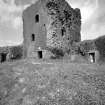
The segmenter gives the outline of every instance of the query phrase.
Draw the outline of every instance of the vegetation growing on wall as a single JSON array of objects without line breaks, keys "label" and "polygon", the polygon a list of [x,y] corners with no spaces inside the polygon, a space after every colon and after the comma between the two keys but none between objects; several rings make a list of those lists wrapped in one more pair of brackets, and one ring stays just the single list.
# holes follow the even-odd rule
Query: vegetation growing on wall
[{"label": "vegetation growing on wall", "polygon": [[84,41],[77,43],[77,45],[79,48],[79,52],[85,54],[90,51],[92,50],[96,50],[97,49],[95,44],[94,41],[95,40],[84,40]]},{"label": "vegetation growing on wall", "polygon": [[0,47],[0,54],[5,53],[6,55],[6,61],[11,60],[13,60],[22,59],[23,55],[23,46],[21,45],[17,45],[19,46],[12,46]]},{"label": "vegetation growing on wall", "polygon": [[50,48],[52,47],[46,49],[48,50],[55,56],[51,56],[51,58],[55,58],[54,59],[63,57],[64,55],[64,53],[62,49],[54,48]]},{"label": "vegetation growing on wall", "polygon": [[[52,40],[48,42],[51,42],[51,46],[54,46],[55,48],[62,49],[65,53],[67,50],[67,52],[71,51],[71,47],[73,42],[79,42],[81,39],[80,31],[81,29],[81,15],[80,10],[76,8],[77,9],[73,9],[65,0],[48,0],[48,2],[46,4],[48,15],[50,15],[51,19],[52,19],[51,24],[51,31],[50,33],[53,36],[49,39]],[[62,29],[65,29],[65,32],[63,32],[62,33]],[[58,32],[61,30],[61,33]],[[63,33],[63,35],[61,34]],[[49,35],[47,36],[51,36]]]},{"label": "vegetation growing on wall", "polygon": [[21,46],[14,46],[10,48],[10,59],[21,59],[23,55],[23,47]]}]

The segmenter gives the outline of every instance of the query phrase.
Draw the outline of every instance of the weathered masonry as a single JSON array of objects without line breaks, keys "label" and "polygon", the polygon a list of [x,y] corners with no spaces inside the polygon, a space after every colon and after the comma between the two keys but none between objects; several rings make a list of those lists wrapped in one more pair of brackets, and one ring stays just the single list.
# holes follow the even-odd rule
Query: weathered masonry
[{"label": "weathered masonry", "polygon": [[43,58],[48,55],[47,47],[48,48],[55,48],[62,49],[64,52],[71,48],[73,42],[77,42],[81,41],[81,37],[80,33],[81,27],[81,17],[80,10],[78,9],[74,9],[64,0],[39,0],[34,4],[33,4],[25,10],[24,9],[23,16],[23,36],[24,40],[23,45],[23,49],[24,57],[28,57]]},{"label": "weathered masonry", "polygon": [[97,48],[96,43],[95,45],[95,40],[85,40],[78,43],[78,44],[82,54],[80,55],[84,56],[85,56],[85,57],[88,61],[89,62],[94,63],[98,63],[100,58],[100,54],[98,49]]}]

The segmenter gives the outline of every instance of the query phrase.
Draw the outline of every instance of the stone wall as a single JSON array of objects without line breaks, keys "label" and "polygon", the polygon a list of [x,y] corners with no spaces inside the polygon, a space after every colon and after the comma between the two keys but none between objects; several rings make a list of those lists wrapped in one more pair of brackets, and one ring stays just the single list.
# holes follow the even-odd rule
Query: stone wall
[{"label": "stone wall", "polygon": [[[38,49],[40,46],[42,50],[49,49],[58,49],[63,50],[64,53],[71,49],[73,42],[77,42],[81,41],[81,37],[80,33],[81,29],[81,14],[79,9],[74,9],[64,0],[40,0],[33,4],[25,10],[24,9],[23,16],[23,36],[24,40],[23,44],[24,54],[25,57],[31,57],[35,54],[33,53],[39,50]],[[38,23],[35,23],[35,16],[38,14],[40,18]],[[31,39],[31,35],[34,34],[35,34],[35,41],[32,41]],[[45,27],[42,29],[43,25]]]},{"label": "stone wall", "polygon": [[[77,48],[78,56],[79,55],[81,55],[81,57],[84,57],[85,61],[86,59],[89,64],[90,62],[93,63],[99,63],[100,57],[100,51],[99,51],[95,42],[95,38],[94,40],[85,40],[78,43],[76,43],[75,47],[78,47]],[[76,49],[76,48],[75,48],[75,49]]]},{"label": "stone wall", "polygon": [[[24,52],[24,57],[34,57],[38,54],[35,53],[39,50],[39,46],[42,50],[45,50],[46,46],[46,35],[47,35],[46,31],[46,27],[48,27],[48,17],[44,9],[43,2],[42,4],[41,0],[38,1],[34,4],[33,4],[25,10],[24,9],[23,16],[23,36],[24,40],[23,44],[24,48],[23,46]],[[36,17],[37,14],[39,16],[39,20],[37,23],[35,18]],[[32,34],[34,34],[35,38],[34,42],[33,40],[32,42]]]},{"label": "stone wall", "polygon": [[64,0],[48,0],[46,4],[47,12],[51,20],[50,21],[49,28],[48,26],[47,33],[47,39],[48,37],[47,43],[48,47],[52,47],[62,49],[63,51],[70,50],[71,46],[74,41],[77,42],[81,41],[81,37],[80,33],[81,27],[81,17],[80,10],[78,9],[74,9]]}]

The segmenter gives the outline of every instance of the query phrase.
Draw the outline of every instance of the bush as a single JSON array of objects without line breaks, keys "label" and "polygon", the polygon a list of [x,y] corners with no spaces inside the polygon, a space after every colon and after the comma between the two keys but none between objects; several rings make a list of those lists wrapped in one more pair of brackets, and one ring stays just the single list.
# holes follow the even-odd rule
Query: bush
[{"label": "bush", "polygon": [[55,55],[54,58],[59,58],[64,56],[64,53],[62,49],[54,48],[48,48],[49,52],[50,51]]},{"label": "bush", "polygon": [[13,46],[15,47],[11,47],[10,50],[10,59],[21,59],[23,55],[23,47],[21,46]]}]

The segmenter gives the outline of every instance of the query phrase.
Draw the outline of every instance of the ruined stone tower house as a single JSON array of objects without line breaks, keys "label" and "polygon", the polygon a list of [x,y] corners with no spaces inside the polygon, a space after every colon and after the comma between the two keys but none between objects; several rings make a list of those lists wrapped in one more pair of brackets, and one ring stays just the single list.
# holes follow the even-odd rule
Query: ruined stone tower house
[{"label": "ruined stone tower house", "polygon": [[76,8],[77,9],[73,9],[65,0],[39,0],[34,4],[33,4],[25,10],[23,12],[23,36],[24,40],[23,45],[24,51],[23,49],[24,57],[36,57],[43,58],[46,53],[48,48],[56,48],[61,49],[65,52],[71,48],[73,42],[77,42],[81,41],[81,37],[80,33],[81,27],[81,17],[80,10]]}]

